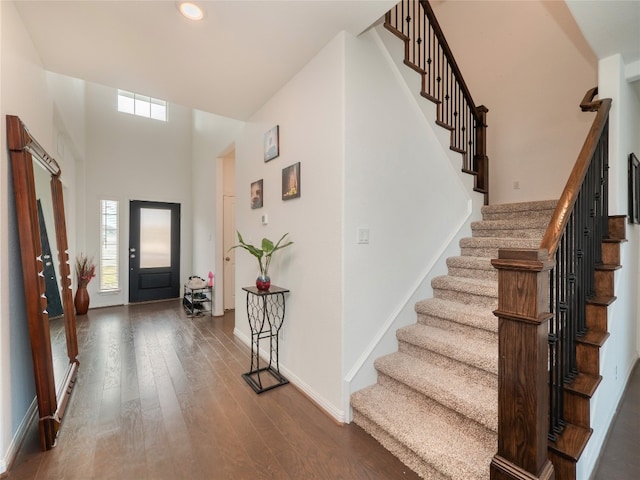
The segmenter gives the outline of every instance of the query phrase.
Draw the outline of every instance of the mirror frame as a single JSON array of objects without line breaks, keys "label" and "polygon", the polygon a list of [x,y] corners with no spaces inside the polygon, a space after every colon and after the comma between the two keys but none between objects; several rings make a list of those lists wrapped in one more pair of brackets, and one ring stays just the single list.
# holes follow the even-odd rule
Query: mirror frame
[{"label": "mirror frame", "polygon": [[[30,337],[39,419],[38,423],[42,450],[54,448],[58,431],[71,393],[76,380],[79,363],[77,359],[78,351],[75,312],[73,299],[62,185],[60,178],[61,170],[57,163],[30,134],[18,116],[7,115],[7,141],[11,159],[23,274],[27,318]],[[56,392],[46,297],[34,177],[33,160],[38,161],[51,175],[51,187],[58,256],[67,350],[69,361],[63,380]]]}]

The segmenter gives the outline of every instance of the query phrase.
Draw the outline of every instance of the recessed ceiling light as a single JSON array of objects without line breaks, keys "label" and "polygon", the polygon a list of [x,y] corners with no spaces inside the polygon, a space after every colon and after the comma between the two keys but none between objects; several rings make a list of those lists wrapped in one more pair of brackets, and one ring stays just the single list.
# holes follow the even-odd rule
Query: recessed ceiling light
[{"label": "recessed ceiling light", "polygon": [[191,2],[181,2],[179,5],[179,10],[183,16],[191,20],[195,21],[200,20],[204,17],[204,13],[202,9],[197,5]]}]

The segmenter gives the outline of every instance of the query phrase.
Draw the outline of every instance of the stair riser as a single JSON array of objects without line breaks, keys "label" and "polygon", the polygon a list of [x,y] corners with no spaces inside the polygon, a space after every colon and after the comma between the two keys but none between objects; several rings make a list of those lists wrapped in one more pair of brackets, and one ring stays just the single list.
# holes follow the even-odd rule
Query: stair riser
[{"label": "stair riser", "polygon": [[418,314],[417,319],[418,323],[438,328],[440,328],[463,335],[468,337],[472,336],[485,341],[495,343],[497,350],[498,346],[498,333],[495,331],[491,331],[484,329],[480,326],[476,327],[469,325],[458,323],[454,321],[427,314]]},{"label": "stair riser", "polygon": [[498,271],[493,269],[493,271],[477,269],[465,268],[449,267],[448,272],[449,276],[455,276],[465,278],[471,278],[485,280],[498,281]]},{"label": "stair riser", "polygon": [[544,229],[493,229],[473,228],[472,226],[472,233],[473,237],[490,238],[514,238],[541,239],[543,238],[545,231]]},{"label": "stair riser", "polygon": [[[378,372],[378,383],[386,388],[397,393],[411,398],[427,410],[433,411],[437,409],[447,409],[446,415],[451,421],[451,427],[480,439],[485,443],[490,444],[495,443],[497,448],[497,417],[491,421],[487,419],[480,418],[469,411],[463,412],[458,411],[455,406],[448,405],[446,401],[440,402],[429,396],[415,390],[411,387],[384,373]],[[496,391],[496,403],[497,401],[497,389]]]},{"label": "stair riser", "polygon": [[589,330],[600,332],[608,332],[608,307],[601,305],[586,304],[586,325]]},{"label": "stair riser", "polygon": [[491,259],[498,258],[498,253],[499,247],[461,247],[461,255],[466,256],[471,256],[489,258]]},{"label": "stair riser", "polygon": [[476,305],[481,308],[490,309],[496,309],[498,304],[497,297],[493,297],[471,294],[466,292],[446,289],[434,288],[434,297],[463,303]]},{"label": "stair riser", "polygon": [[608,243],[606,242],[602,244],[602,261],[604,264],[617,265],[621,265],[620,254],[620,243]]},{"label": "stair riser", "polygon": [[586,428],[590,428],[590,399],[581,395],[566,391],[564,396],[565,402],[565,420],[573,424]]},{"label": "stair riser", "polygon": [[491,221],[494,220],[511,220],[518,221],[524,219],[544,219],[549,220],[553,214],[553,210],[532,210],[528,211],[506,212],[488,212],[483,209],[483,220]]},{"label": "stair riser", "polygon": [[550,450],[548,457],[554,466],[555,480],[576,480],[576,466],[577,462],[571,459],[568,459]]},{"label": "stair riser", "polygon": [[457,374],[464,375],[471,380],[492,388],[497,388],[497,357],[495,364],[477,364],[470,359],[464,358],[460,356],[456,357],[456,352],[441,352],[437,350],[437,345],[432,348],[419,346],[403,340],[398,340],[398,351],[414,357],[420,359],[431,361],[441,366],[445,366]]},{"label": "stair riser", "polygon": [[597,296],[609,297],[614,295],[615,288],[614,287],[614,271],[602,271],[596,270],[594,279],[595,281],[595,291]]},{"label": "stair riser", "polygon": [[576,359],[578,371],[591,375],[600,375],[600,348],[596,346],[581,343],[577,343],[576,348]]}]

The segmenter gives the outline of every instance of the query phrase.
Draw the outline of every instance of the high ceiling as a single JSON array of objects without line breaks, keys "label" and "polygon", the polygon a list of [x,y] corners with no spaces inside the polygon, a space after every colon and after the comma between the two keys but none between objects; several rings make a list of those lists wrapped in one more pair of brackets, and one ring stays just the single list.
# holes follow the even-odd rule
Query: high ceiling
[{"label": "high ceiling", "polygon": [[626,65],[640,61],[640,0],[568,0],[567,4],[587,40],[598,58],[602,59],[620,52]]},{"label": "high ceiling", "polygon": [[201,110],[236,119],[245,120],[256,111],[339,32],[344,30],[357,35],[380,18],[396,2],[392,0],[364,0],[244,1],[238,0],[196,1],[206,12],[202,22],[191,22],[179,14],[176,2],[168,0],[128,1],[50,1],[17,1],[16,5],[46,69],[58,73],[113,87],[129,90]]},{"label": "high ceiling", "polygon": [[[184,18],[178,13],[176,1],[167,0],[124,1],[108,0],[38,1],[17,1],[16,5],[46,69],[58,73],[113,87],[126,89],[197,109],[244,121],[255,112],[341,30],[357,35],[379,19],[396,1],[390,0],[198,0],[206,15],[203,21],[195,23]],[[640,0],[569,0],[567,4],[599,59],[620,51],[626,63],[640,66]]]}]

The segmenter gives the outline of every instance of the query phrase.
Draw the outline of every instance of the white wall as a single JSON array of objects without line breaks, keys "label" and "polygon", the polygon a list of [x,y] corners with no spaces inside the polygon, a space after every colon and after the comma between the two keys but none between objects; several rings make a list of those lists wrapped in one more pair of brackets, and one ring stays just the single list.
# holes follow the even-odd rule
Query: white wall
[{"label": "white wall", "polygon": [[192,166],[191,162],[192,154],[191,110],[174,104],[168,104],[168,121],[164,122],[117,112],[117,90],[89,82],[87,86],[86,113],[86,157],[77,170],[78,202],[84,208],[78,208],[78,230],[86,235],[78,240],[77,250],[99,259],[99,201],[104,198],[118,200],[120,205],[120,250],[121,288],[119,292],[100,293],[97,278],[88,285],[91,298],[90,308],[128,303],[128,291],[129,201],[134,200],[161,201],[181,204],[181,285],[192,272]]},{"label": "white wall", "polygon": [[[222,264],[216,263],[216,215],[218,199],[216,192],[216,160],[231,144],[245,123],[200,111],[193,111],[192,143],[193,166],[192,177],[193,229],[193,250],[192,271],[187,273],[198,275],[208,280],[208,271],[212,272],[221,279]],[[217,305],[222,300],[216,298]]]},{"label": "white wall", "polygon": [[[591,403],[591,422],[594,432],[578,465],[578,478],[589,478],[595,464],[631,372],[640,351],[640,328],[638,328],[640,305],[638,300],[640,293],[640,226],[628,224],[626,235],[628,242],[621,245],[621,259],[622,269],[615,273],[615,293],[617,299],[608,310],[608,324],[610,335],[601,351],[601,373],[603,379]],[[627,190],[627,174],[628,156],[630,152],[640,153],[640,99],[630,84],[625,80],[623,59],[619,54],[599,61],[599,89],[601,98],[613,98],[610,116],[609,151],[609,206],[610,214],[626,215],[628,211]]]},{"label": "white wall", "polygon": [[18,115],[46,150],[55,151],[51,144],[52,132],[52,101],[47,89],[46,77],[39,58],[12,2],[0,2],[1,45],[0,140],[0,272],[0,361],[0,475],[7,470],[7,465],[18,450],[17,438],[26,427],[25,418],[35,394],[29,337],[24,300],[23,281],[10,166],[6,144],[6,125],[5,118],[7,114]]},{"label": "white wall", "polygon": [[[280,344],[280,365],[285,374],[337,418],[342,418],[343,280],[342,263],[344,155],[344,34],[339,34],[256,113],[247,123],[236,144],[236,189],[237,195],[236,226],[247,241],[259,243],[264,236],[275,241],[287,231],[294,244],[275,255],[270,271],[273,284],[289,288],[283,340]],[[245,294],[240,287],[254,284],[258,269],[256,259],[243,250],[236,253],[236,334],[246,342],[250,336],[244,305]],[[301,198],[285,201],[281,200],[281,183],[282,169],[297,162],[301,162]],[[280,126],[280,156],[266,163],[263,159],[263,134],[276,125]],[[251,210],[249,200],[250,183],[263,178],[264,208]],[[263,227],[260,220],[261,214],[268,214],[269,224]]]},{"label": "white wall", "polygon": [[[389,35],[387,31],[371,31],[359,37],[346,36],[345,206],[344,253],[344,323],[343,374],[349,385],[345,385],[345,404],[348,405],[348,394],[376,381],[373,359],[397,349],[396,330],[404,325],[416,322],[415,302],[431,296],[430,278],[446,273],[445,256],[460,255],[456,236],[462,231],[469,235],[468,221],[471,214],[471,192],[459,177],[462,162],[460,155],[449,152],[449,135],[441,128],[445,144],[441,143],[434,130],[434,109],[425,110],[432,115],[426,119],[420,104],[429,102],[419,95],[419,87],[405,83],[404,73],[415,76],[415,83],[419,84],[419,75],[403,65],[398,51],[392,52],[397,58],[391,59],[379,35]],[[370,244],[357,244],[358,228],[369,229]],[[394,37],[390,40],[401,46],[401,41]]]},{"label": "white wall", "polygon": [[[490,166],[490,200],[491,204],[559,198],[595,114],[580,112],[579,104],[587,90],[597,84],[597,59],[584,39],[564,2],[534,1],[507,2],[503,1],[433,1],[434,11],[445,34],[476,104],[485,104],[488,108],[487,144]],[[521,188],[514,190],[516,180]]]},{"label": "white wall", "polygon": [[[448,157],[448,147],[438,140],[375,31],[357,38],[345,33],[339,35],[248,122],[236,145],[237,185],[237,226],[247,241],[259,242],[264,235],[274,239],[288,231],[295,244],[284,252],[270,275],[275,284],[290,287],[280,359],[281,368],[289,378],[338,420],[348,420],[349,393],[376,381],[372,361],[377,355],[396,350],[395,328],[415,321],[414,302],[431,294],[429,278],[445,272],[444,260],[456,244],[471,215],[471,196]],[[301,160],[302,198],[286,202],[281,201],[281,168]],[[257,271],[255,259],[243,251],[237,254],[236,296],[244,303],[243,285],[252,285]],[[281,129],[281,155],[267,164],[262,161],[263,134],[277,123]],[[250,182],[264,178],[264,208],[251,211],[248,199]],[[236,309],[236,334],[248,343],[249,331],[244,308]],[[358,228],[369,229],[369,244],[357,244]],[[269,214],[269,226],[260,225],[261,214]],[[375,347],[382,338],[384,347]]]}]

